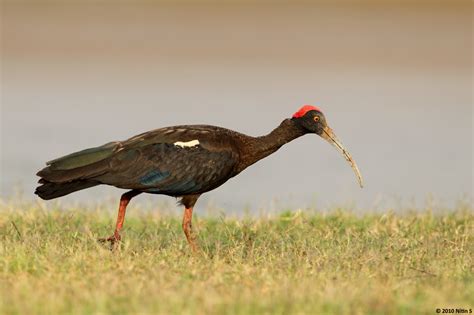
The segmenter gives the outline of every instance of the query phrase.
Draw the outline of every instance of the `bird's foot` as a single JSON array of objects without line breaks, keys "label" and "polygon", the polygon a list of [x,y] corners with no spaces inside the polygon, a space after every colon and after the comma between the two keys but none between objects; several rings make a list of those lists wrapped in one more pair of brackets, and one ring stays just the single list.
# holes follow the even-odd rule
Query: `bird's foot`
[{"label": "bird's foot", "polygon": [[111,236],[107,238],[100,238],[97,240],[101,243],[110,243],[111,250],[115,249],[118,244],[119,244],[121,240],[121,235],[117,232],[113,232],[115,233]]},{"label": "bird's foot", "polygon": [[189,236],[189,238],[187,237],[188,244],[191,250],[190,252],[195,255],[198,254],[198,255],[202,253],[202,251],[200,247],[198,242],[197,241],[196,236],[192,234],[192,235]]}]

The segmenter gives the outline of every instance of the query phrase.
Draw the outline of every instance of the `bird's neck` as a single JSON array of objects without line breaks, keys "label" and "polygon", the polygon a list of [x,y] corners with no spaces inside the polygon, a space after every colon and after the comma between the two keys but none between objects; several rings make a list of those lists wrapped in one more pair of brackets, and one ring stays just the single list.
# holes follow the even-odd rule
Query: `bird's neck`
[{"label": "bird's neck", "polygon": [[299,126],[289,119],[285,119],[280,125],[268,134],[260,137],[250,137],[245,144],[245,148],[241,157],[242,163],[242,169],[243,169],[268,156],[276,151],[285,144],[307,133]]}]

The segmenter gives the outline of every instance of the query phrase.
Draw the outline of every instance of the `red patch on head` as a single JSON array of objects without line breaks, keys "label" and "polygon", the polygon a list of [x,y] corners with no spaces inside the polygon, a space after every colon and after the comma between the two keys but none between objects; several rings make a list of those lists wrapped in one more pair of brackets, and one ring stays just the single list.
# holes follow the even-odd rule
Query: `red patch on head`
[{"label": "red patch on head", "polygon": [[293,118],[299,118],[304,116],[308,111],[315,110],[319,112],[322,112],[321,109],[315,106],[309,105],[305,105],[299,109],[293,116]]}]

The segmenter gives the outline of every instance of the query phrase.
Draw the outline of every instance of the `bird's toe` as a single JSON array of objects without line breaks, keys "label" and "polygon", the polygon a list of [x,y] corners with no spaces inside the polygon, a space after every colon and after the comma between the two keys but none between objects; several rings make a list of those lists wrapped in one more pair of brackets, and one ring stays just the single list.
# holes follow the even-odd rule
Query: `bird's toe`
[{"label": "bird's toe", "polygon": [[109,243],[111,247],[111,249],[113,249],[118,245],[121,240],[121,238],[120,234],[113,233],[115,234],[111,236],[106,238],[99,238],[97,241],[100,243],[104,244]]}]

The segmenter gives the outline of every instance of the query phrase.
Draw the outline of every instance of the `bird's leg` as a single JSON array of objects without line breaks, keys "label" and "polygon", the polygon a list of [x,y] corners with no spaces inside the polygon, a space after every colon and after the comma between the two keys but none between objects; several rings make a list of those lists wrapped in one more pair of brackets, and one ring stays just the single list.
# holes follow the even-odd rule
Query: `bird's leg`
[{"label": "bird's leg", "polygon": [[193,207],[185,207],[185,210],[182,223],[182,227],[187,239],[187,240],[193,251],[193,252],[197,252],[199,248],[196,242],[195,236],[192,229],[192,217]]},{"label": "bird's leg", "polygon": [[113,235],[107,238],[103,238],[99,239],[99,241],[104,242],[109,242],[113,245],[117,242],[121,240],[120,230],[122,229],[125,217],[126,212],[126,208],[131,199],[141,193],[141,192],[133,190],[122,195],[120,201],[117,219],[116,226],[115,230]]}]

